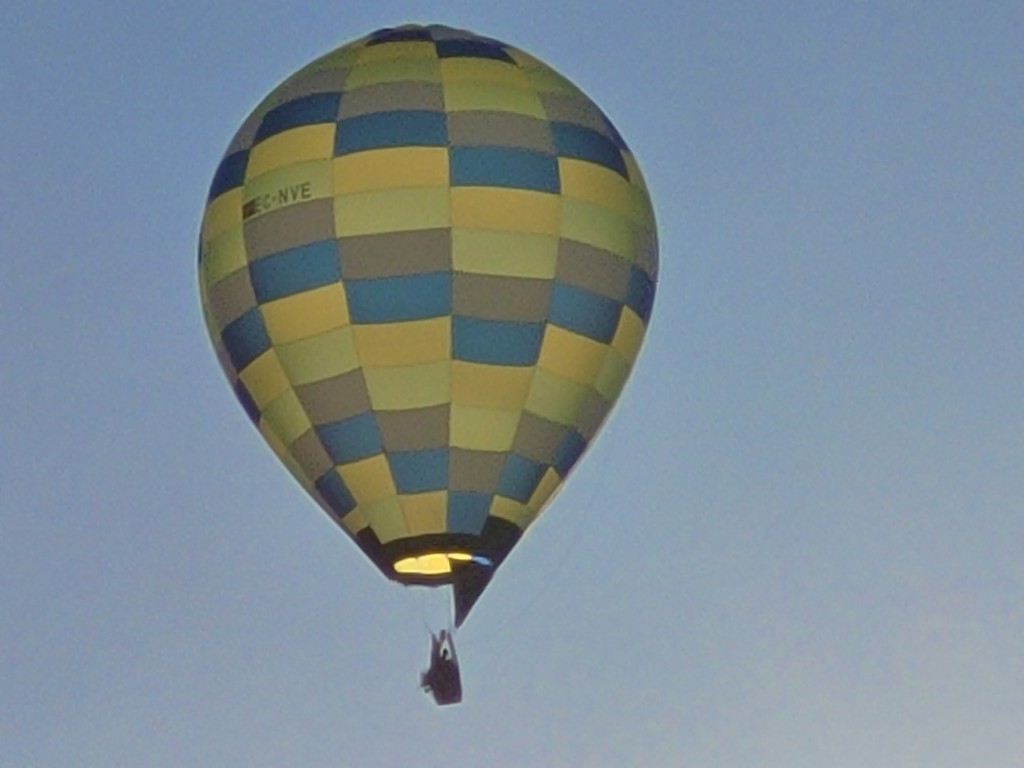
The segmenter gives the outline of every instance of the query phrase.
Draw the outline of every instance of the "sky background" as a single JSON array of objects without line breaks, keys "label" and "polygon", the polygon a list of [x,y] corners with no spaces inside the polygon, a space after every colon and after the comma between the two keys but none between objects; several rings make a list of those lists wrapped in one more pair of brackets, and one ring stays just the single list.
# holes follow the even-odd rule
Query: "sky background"
[{"label": "sky background", "polygon": [[[151,2],[6,0],[0,24],[0,668],[0,766],[15,768],[393,766],[765,768],[1024,768],[1024,460],[1024,6],[1018,3],[553,2]],[[552,506],[514,551],[458,636],[466,701],[439,709],[416,688],[428,652],[424,596],[388,583],[278,465],[230,394],[204,334],[196,289],[195,244],[209,180],[236,126],[267,91],[314,56],[375,29],[411,21],[444,23],[502,39],[536,55],[579,84],[611,116],[645,169],[660,225],[662,270],[651,330],[634,375],[603,434]]]}]

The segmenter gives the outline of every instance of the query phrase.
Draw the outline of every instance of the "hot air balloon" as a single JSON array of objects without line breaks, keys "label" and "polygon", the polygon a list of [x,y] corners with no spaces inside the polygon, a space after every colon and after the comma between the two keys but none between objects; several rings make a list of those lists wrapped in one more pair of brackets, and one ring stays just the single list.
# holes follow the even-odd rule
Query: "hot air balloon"
[{"label": "hot air balloon", "polygon": [[387,578],[409,585],[452,585],[455,625],[460,626],[498,568],[595,437],[631,371],[650,317],[657,274],[656,232],[651,203],[637,163],[610,120],[582,91],[537,58],[500,41],[443,25],[408,25],[376,31],[314,60],[275,88],[240,126],[213,177],[201,227],[198,270],[202,308],[213,347],[238,400],[283,465]]}]

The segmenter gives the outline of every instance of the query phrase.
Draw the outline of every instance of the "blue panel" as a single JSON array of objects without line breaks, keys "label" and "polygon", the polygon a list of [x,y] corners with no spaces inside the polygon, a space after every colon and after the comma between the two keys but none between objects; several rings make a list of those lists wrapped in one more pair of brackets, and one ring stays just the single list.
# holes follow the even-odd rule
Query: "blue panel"
[{"label": "blue panel", "polygon": [[552,136],[558,156],[584,160],[598,164],[615,171],[628,179],[628,173],[622,156],[614,141],[595,130],[575,123],[553,122],[551,126]]},{"label": "blue panel", "polygon": [[256,307],[250,309],[227,325],[222,331],[221,337],[228,356],[236,371],[240,372],[253,360],[265,351],[270,348],[270,341],[261,316]]},{"label": "blue panel", "polygon": [[388,459],[398,493],[416,493],[446,489],[448,482],[448,448],[438,448],[425,450],[389,452]]},{"label": "blue panel", "polygon": [[506,459],[498,485],[498,494],[524,503],[529,500],[540,481],[546,469],[546,465],[526,458],[516,453],[510,453]]},{"label": "blue panel", "polygon": [[536,323],[492,320],[461,316],[454,316],[452,333],[453,357],[460,360],[501,365],[526,366],[534,365],[538,359],[544,323]]},{"label": "blue panel", "polygon": [[628,150],[628,148],[625,141],[614,125],[603,112],[598,109],[601,114],[605,128],[613,141],[619,148]]},{"label": "blue panel", "polygon": [[340,121],[336,132],[334,152],[336,156],[368,149],[407,146],[447,146],[446,118],[444,113],[427,110],[405,110],[374,113],[356,116]]},{"label": "blue panel", "polygon": [[214,199],[228,190],[243,185],[248,158],[248,150],[241,150],[225,156],[220,163],[212,181],[207,201]]},{"label": "blue panel", "polygon": [[450,149],[450,177],[452,186],[498,186],[529,189],[555,193],[560,190],[557,162],[555,157],[541,152],[517,148],[490,146],[457,146]]},{"label": "blue panel", "polygon": [[578,287],[556,281],[553,285],[549,310],[549,320],[557,326],[568,329],[592,339],[605,343],[610,342],[614,335],[621,310],[621,304],[613,299],[590,292]]},{"label": "blue panel", "polygon": [[565,478],[587,447],[587,442],[576,430],[570,430],[566,434],[556,451],[554,459],[553,466],[560,477]]},{"label": "blue panel", "polygon": [[338,474],[332,469],[318,479],[315,483],[315,487],[333,512],[340,518],[357,506],[350,492]]},{"label": "blue panel", "polygon": [[315,430],[332,461],[340,464],[352,462],[379,454],[383,451],[379,430],[372,413],[364,413],[347,419],[323,425],[315,426]]},{"label": "blue panel", "polygon": [[256,143],[270,136],[298,126],[334,122],[337,118],[341,93],[317,93],[287,102],[272,109],[263,117],[255,136]]},{"label": "blue panel", "polygon": [[367,46],[371,46],[393,42],[418,41],[433,41],[428,29],[417,27],[413,28],[389,28],[378,30],[372,34],[366,44]]},{"label": "blue panel", "polygon": [[492,498],[491,494],[465,491],[451,491],[449,494],[447,524],[448,533],[464,533],[478,535],[482,530],[487,519]]},{"label": "blue panel", "polygon": [[436,46],[438,56],[442,58],[461,57],[490,58],[511,63],[515,63],[506,51],[498,44],[480,38],[472,39],[445,39],[437,41]]},{"label": "blue panel", "polygon": [[655,290],[654,283],[642,269],[632,266],[625,303],[642,319],[645,325],[649,318],[653,303]]},{"label": "blue panel", "polygon": [[345,281],[350,316],[353,323],[380,323],[429,318],[450,315],[452,305],[452,281],[450,272],[435,272],[426,274]]},{"label": "blue panel", "polygon": [[260,303],[341,281],[340,263],[335,240],[325,240],[280,252],[251,263],[249,269],[255,295]]},{"label": "blue panel", "polygon": [[259,422],[260,412],[258,407],[241,380],[237,380],[233,388],[235,395],[249,418],[254,424]]}]

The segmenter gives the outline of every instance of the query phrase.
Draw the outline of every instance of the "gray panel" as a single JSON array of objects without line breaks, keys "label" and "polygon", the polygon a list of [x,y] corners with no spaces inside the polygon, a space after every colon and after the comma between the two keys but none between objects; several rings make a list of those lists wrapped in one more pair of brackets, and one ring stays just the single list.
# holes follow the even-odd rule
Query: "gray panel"
[{"label": "gray panel", "polygon": [[637,253],[636,264],[643,271],[656,282],[658,270],[658,261],[657,238],[653,231],[638,227],[637,236]]},{"label": "gray panel", "polygon": [[[445,26],[437,24],[432,24],[427,27],[432,39],[436,41],[451,39],[466,39],[475,40],[486,39],[474,33],[464,29]],[[410,27],[415,29],[417,25],[408,25]]]},{"label": "gray panel", "polygon": [[281,208],[247,220],[244,225],[244,239],[249,260],[253,261],[284,250],[319,241],[335,239],[333,205],[332,199],[319,199]]},{"label": "gray panel", "polygon": [[372,85],[344,92],[339,109],[339,119],[365,114],[396,110],[427,110],[444,112],[443,90],[439,83],[414,82],[392,82]]},{"label": "gray panel", "polygon": [[315,431],[311,429],[295,440],[290,449],[292,455],[303,470],[307,478],[312,482],[320,477],[334,466]]},{"label": "gray panel", "polygon": [[449,489],[455,491],[475,491],[492,494],[496,491],[507,452],[497,452],[477,451],[452,448],[449,455]]},{"label": "gray panel", "polygon": [[560,239],[556,271],[556,280],[586,289],[592,292],[620,301],[625,299],[629,285],[630,265],[620,257],[610,252],[572,240]]},{"label": "gray panel", "polygon": [[355,370],[339,376],[296,387],[296,394],[314,426],[326,424],[348,418],[371,410],[371,405],[362,370]]},{"label": "gray panel", "polygon": [[343,89],[343,84],[349,69],[339,67],[333,68],[315,69],[311,67],[286,81],[275,93],[277,105],[302,97],[322,93],[340,93]]},{"label": "gray panel", "polygon": [[572,95],[560,92],[539,92],[539,96],[548,119],[554,122],[568,122],[592,128],[608,138],[614,140],[614,138],[608,129],[607,124],[600,110],[586,97]]},{"label": "gray panel", "polygon": [[525,410],[521,415],[517,429],[513,446],[514,451],[532,460],[549,465],[553,464],[556,452],[567,430],[565,426],[550,421]]},{"label": "gray panel", "polygon": [[383,447],[387,451],[407,451],[440,448],[448,445],[449,433],[449,406],[447,404],[426,408],[395,411],[375,411],[375,416],[381,435]]},{"label": "gray panel", "polygon": [[434,229],[358,236],[341,238],[338,241],[343,279],[360,279],[392,276],[421,274],[449,270],[451,266],[451,235],[448,229]]},{"label": "gray panel", "polygon": [[452,146],[469,145],[506,146],[535,150],[555,154],[548,123],[538,118],[507,112],[481,111],[463,111],[448,113],[447,118],[449,141]]},{"label": "gray panel", "polygon": [[548,280],[465,273],[456,272],[453,281],[453,309],[455,314],[480,318],[515,321],[544,321],[547,316],[552,283]]},{"label": "gray panel", "polygon": [[575,425],[582,436],[588,443],[592,440],[606,417],[612,405],[601,395],[597,392],[592,390],[585,401],[576,417]]},{"label": "gray panel", "polygon": [[256,132],[263,117],[267,110],[263,109],[257,114],[255,113],[249,116],[235,134],[225,153],[225,156],[229,155],[241,150],[246,150],[252,147]]},{"label": "gray panel", "polygon": [[242,268],[232,273],[208,288],[208,305],[215,319],[222,329],[229,323],[256,305],[256,299],[252,286],[248,269]]}]

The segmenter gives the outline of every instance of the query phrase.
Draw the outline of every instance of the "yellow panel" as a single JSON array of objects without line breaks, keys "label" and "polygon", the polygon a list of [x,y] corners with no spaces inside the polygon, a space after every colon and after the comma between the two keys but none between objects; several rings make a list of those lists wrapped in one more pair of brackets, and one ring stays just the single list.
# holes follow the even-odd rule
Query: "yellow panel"
[{"label": "yellow panel", "polygon": [[619,352],[630,365],[634,362],[639,351],[645,332],[645,326],[639,316],[630,308],[624,306],[621,313],[617,329],[611,343],[612,348]]},{"label": "yellow panel", "polygon": [[525,408],[533,413],[563,425],[571,425],[591,390],[589,388],[538,369],[534,375]]},{"label": "yellow panel", "polygon": [[519,232],[506,232],[466,229],[452,229],[452,251],[454,269],[458,271],[494,275],[552,279],[556,273],[558,237],[550,234],[531,234]]},{"label": "yellow panel", "polygon": [[645,192],[637,186],[631,187],[633,195],[633,209],[632,218],[640,224],[642,228],[651,230],[653,232],[656,228],[654,214],[649,198]]},{"label": "yellow panel", "polygon": [[273,349],[264,352],[241,371],[239,376],[257,406],[261,410],[289,387],[288,379]]},{"label": "yellow panel", "polygon": [[635,226],[629,219],[606,208],[589,202],[565,198],[563,205],[563,212],[560,233],[563,237],[592,245],[613,252],[631,263],[635,258]]},{"label": "yellow panel", "polygon": [[450,441],[452,446],[467,449],[491,451],[511,451],[520,417],[520,410],[499,410],[452,405],[450,419]]},{"label": "yellow panel", "polygon": [[578,87],[543,63],[530,55],[517,49],[509,49],[508,53],[520,64],[520,71],[527,77],[532,87],[541,92],[559,92],[578,96],[582,94]]},{"label": "yellow panel", "polygon": [[372,407],[377,410],[402,410],[442,404],[449,401],[450,385],[450,363],[443,362],[414,366],[379,368],[365,368],[364,373]]},{"label": "yellow panel", "polygon": [[292,385],[296,386],[322,380],[356,369],[359,365],[353,341],[351,327],[347,327],[327,332],[310,338],[276,346],[275,349]]},{"label": "yellow panel", "polygon": [[558,164],[561,194],[569,198],[588,201],[628,217],[638,217],[634,200],[634,189],[624,178],[614,171],[594,163],[575,159],[559,157]]},{"label": "yellow panel", "polygon": [[201,274],[203,282],[208,286],[212,286],[229,275],[246,266],[247,259],[242,225],[223,232],[206,244],[206,250],[201,261]]},{"label": "yellow panel", "polygon": [[370,367],[377,366],[405,366],[444,361],[449,360],[451,347],[451,317],[441,317],[424,320],[372,325],[357,325],[353,327],[356,350],[362,365]]},{"label": "yellow panel", "polygon": [[[386,457],[382,453],[362,460],[339,466],[338,471],[348,489],[358,504],[364,505],[390,497],[395,497],[397,493]],[[368,510],[366,515],[370,517]]]},{"label": "yellow panel", "polygon": [[[369,523],[362,508],[356,507],[343,517],[341,521],[343,527],[353,536],[368,527]],[[342,475],[338,472],[339,477]]]},{"label": "yellow panel", "polygon": [[201,239],[205,242],[210,242],[226,231],[240,227],[242,223],[242,200],[243,196],[242,187],[228,190],[209,203],[205,211],[202,227]]},{"label": "yellow panel", "polygon": [[528,526],[535,516],[533,512],[522,502],[496,495],[492,501],[489,511],[489,515],[507,520],[523,530]]},{"label": "yellow panel", "polygon": [[346,326],[349,321],[347,303],[343,287],[338,282],[262,304],[260,310],[272,343],[283,344],[316,335]]},{"label": "yellow panel", "polygon": [[549,372],[584,385],[591,385],[597,378],[608,352],[608,347],[604,344],[549,324],[545,329],[537,366]]},{"label": "yellow panel", "polygon": [[348,304],[345,299],[345,293],[340,284],[334,284],[278,299],[259,305],[271,343],[282,344],[303,339],[348,325]]},{"label": "yellow panel", "polygon": [[630,364],[616,351],[612,350],[606,359],[600,375],[595,383],[595,389],[612,403],[618,396],[631,370]]},{"label": "yellow panel", "polygon": [[449,226],[451,220],[448,187],[423,187],[372,191],[336,197],[334,201],[334,214],[335,230],[339,236],[348,236],[425,229],[443,228]]},{"label": "yellow panel", "polygon": [[443,84],[444,102],[446,112],[469,111],[495,111],[510,112],[545,119],[546,114],[537,92],[528,87],[468,81],[450,82],[446,80]]},{"label": "yellow panel", "polygon": [[247,178],[255,178],[267,172],[283,166],[313,160],[332,158],[334,150],[335,122],[295,127],[274,135],[257,144],[250,150],[245,172]]},{"label": "yellow panel", "polygon": [[316,199],[329,198],[332,193],[331,159],[314,160],[278,168],[246,181],[243,217],[248,220],[271,211]]},{"label": "yellow panel", "polygon": [[[346,46],[336,49],[324,55],[302,68],[293,76],[296,80],[302,75],[307,75],[322,71],[342,69],[350,66],[357,58],[361,48]],[[352,41],[357,43],[362,41]]]},{"label": "yellow panel", "polygon": [[462,186],[451,188],[451,222],[454,227],[473,229],[495,230],[501,232],[520,232],[553,235],[558,235],[562,200],[561,196],[542,192],[507,188]]},{"label": "yellow panel", "polygon": [[446,87],[451,83],[457,82],[476,81],[489,84],[497,84],[524,89],[531,88],[530,81],[518,67],[499,60],[477,57],[452,57],[443,59],[440,63],[442,78]]},{"label": "yellow panel", "polygon": [[414,58],[406,58],[383,61],[369,61],[365,63],[358,63],[350,72],[345,80],[345,90],[350,91],[360,87],[389,82],[407,82],[414,81],[439,83],[441,78],[440,68],[437,63]]},{"label": "yellow panel", "polygon": [[493,409],[520,410],[526,399],[533,371],[531,368],[518,366],[503,366],[457,361],[453,361],[452,366],[451,399],[454,404]]},{"label": "yellow panel", "polygon": [[549,466],[545,471],[537,487],[527,503],[528,508],[534,513],[534,515],[538,514],[558,489],[562,480],[554,469]]},{"label": "yellow panel", "polygon": [[401,147],[370,150],[344,155],[333,160],[333,172],[334,194],[338,196],[373,190],[416,187],[441,187],[449,184],[449,166],[447,149],[440,147]]},{"label": "yellow panel", "polygon": [[383,544],[394,540],[403,538],[409,535],[398,499],[394,496],[366,505],[364,512],[371,528]]},{"label": "yellow panel", "polygon": [[288,447],[284,444],[269,425],[261,419],[257,426],[259,432],[278,459],[284,461],[289,455]]},{"label": "yellow panel", "polygon": [[395,41],[382,45],[371,45],[358,48],[356,60],[359,65],[369,62],[377,62],[397,59],[432,60],[437,60],[436,44],[431,41]]},{"label": "yellow panel", "polygon": [[284,444],[289,445],[313,426],[293,390],[289,389],[283,393],[262,410],[261,415],[262,419]]},{"label": "yellow panel", "polygon": [[406,519],[406,526],[410,535],[433,534],[446,532],[447,524],[447,499],[448,495],[446,491],[435,491],[435,492],[412,494],[399,496],[399,500]]}]

